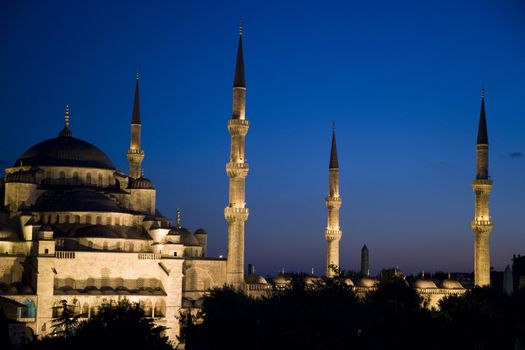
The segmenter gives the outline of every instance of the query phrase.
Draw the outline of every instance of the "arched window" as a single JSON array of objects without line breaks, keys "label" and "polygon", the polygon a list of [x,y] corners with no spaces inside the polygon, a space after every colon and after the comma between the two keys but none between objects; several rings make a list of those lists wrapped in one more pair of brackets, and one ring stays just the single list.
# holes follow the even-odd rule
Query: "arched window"
[{"label": "arched window", "polygon": [[52,312],[52,317],[55,318],[59,317],[59,314],[60,316],[62,310],[62,306],[61,302],[57,301],[55,301],[53,305]]},{"label": "arched window", "polygon": [[103,178],[102,174],[98,174],[98,185],[102,187],[103,185]]},{"label": "arched window", "polygon": [[70,223],[70,219],[69,215],[65,215],[65,223],[68,224]]},{"label": "arched window", "polygon": [[36,312],[35,303],[30,299],[26,299],[22,302],[25,306],[24,310],[23,308],[22,317],[25,318],[35,318],[36,316]]},{"label": "arched window", "polygon": [[102,218],[99,216],[97,216],[96,219],[96,223],[97,225],[101,225],[102,221]]},{"label": "arched window", "polygon": [[75,215],[75,223],[79,224],[80,222],[80,215]]},{"label": "arched window", "polygon": [[81,313],[81,306],[80,301],[79,301],[75,299],[73,301],[73,311],[75,315],[80,315]]},{"label": "arched window", "polygon": [[59,180],[60,184],[64,184],[65,182],[65,173],[64,171],[60,171],[59,176]]},{"label": "arched window", "polygon": [[107,179],[108,186],[111,186],[112,184],[112,177],[113,176],[109,175],[108,174]]},{"label": "arched window", "polygon": [[108,242],[103,242],[103,250],[109,250],[109,246]]},{"label": "arched window", "polygon": [[91,224],[91,217],[92,216],[88,215],[86,217],[86,224]]},{"label": "arched window", "polygon": [[99,306],[91,306],[90,313],[90,317],[98,315],[99,311]]},{"label": "arched window", "polygon": [[92,181],[92,178],[91,173],[87,173],[86,176],[86,183],[89,185],[91,185]]},{"label": "arched window", "polygon": [[144,316],[147,317],[153,317],[152,311],[153,312],[152,306],[152,302],[150,300],[146,300],[145,302],[144,300],[143,306]]},{"label": "arched window", "polygon": [[58,214],[57,213],[56,218],[55,224],[59,224],[60,222],[60,218]]},{"label": "arched window", "polygon": [[84,303],[82,307],[82,317],[87,318],[89,317],[89,305],[86,303]]},{"label": "arched window", "polygon": [[154,317],[165,317],[166,309],[166,305],[164,301],[163,300],[159,300],[155,303],[154,312]]},{"label": "arched window", "polygon": [[79,184],[80,182],[79,177],[79,173],[75,171],[73,174],[73,183],[75,184]]}]

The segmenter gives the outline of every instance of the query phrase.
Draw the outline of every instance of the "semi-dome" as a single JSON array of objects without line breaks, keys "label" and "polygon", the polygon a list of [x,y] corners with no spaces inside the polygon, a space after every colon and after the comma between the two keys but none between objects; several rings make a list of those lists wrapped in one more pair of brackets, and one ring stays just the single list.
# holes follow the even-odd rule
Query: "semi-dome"
[{"label": "semi-dome", "polygon": [[36,144],[23,153],[16,161],[15,166],[23,165],[40,166],[54,166],[85,167],[115,170],[115,166],[105,153],[93,145],[85,141],[73,137],[71,131],[67,127],[55,138],[49,139]]},{"label": "semi-dome", "polygon": [[133,179],[129,182],[128,187],[130,189],[154,189],[154,187],[152,181],[146,178],[143,177],[139,177],[141,178]]},{"label": "semi-dome", "polygon": [[54,202],[46,206],[42,206],[44,211],[73,212],[127,212],[125,209],[121,208],[117,202],[101,192],[84,190],[67,192]]},{"label": "semi-dome", "polygon": [[441,287],[445,289],[464,289],[460,282],[449,278],[442,281]]},{"label": "semi-dome", "polygon": [[319,277],[315,276],[311,275],[313,276],[308,276],[304,277],[303,281],[305,285],[311,285],[315,284],[321,280]]},{"label": "semi-dome", "polygon": [[427,279],[419,279],[414,283],[414,287],[420,289],[436,289],[437,287],[435,283],[431,280]]}]

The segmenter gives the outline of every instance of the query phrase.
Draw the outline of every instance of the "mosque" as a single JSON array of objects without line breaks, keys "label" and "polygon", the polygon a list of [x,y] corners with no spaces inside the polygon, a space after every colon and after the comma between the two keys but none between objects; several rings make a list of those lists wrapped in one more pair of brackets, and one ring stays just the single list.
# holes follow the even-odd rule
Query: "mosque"
[{"label": "mosque", "polygon": [[[245,180],[250,169],[245,157],[245,140],[250,124],[245,115],[246,89],[241,31],[239,39],[233,86],[233,113],[227,124],[231,139],[231,149],[226,171],[229,178],[229,200],[223,212],[228,225],[228,253],[226,258],[206,257],[207,233],[203,228],[192,232],[181,226],[179,212],[174,223],[156,208],[156,187],[144,176],[141,165],[145,155],[141,145],[141,119],[139,95],[139,79],[137,75],[131,125],[131,138],[128,152],[129,174],[118,171],[105,153],[94,145],[75,137],[66,105],[63,129],[54,137],[36,144],[25,151],[12,166],[5,169],[5,177],[0,180],[0,194],[4,201],[0,205],[0,306],[9,317],[24,325],[27,336],[45,336],[51,334],[53,321],[60,311],[57,307],[63,299],[85,318],[97,313],[102,302],[124,298],[143,303],[146,316],[152,318],[156,324],[167,327],[166,334],[174,343],[179,332],[178,316],[181,310],[198,308],[203,295],[211,288],[230,285],[256,297],[287,286],[289,281],[285,275],[278,275],[269,282],[251,271],[244,275],[244,224],[250,214],[245,202]],[[489,237],[492,227],[488,209],[488,198],[492,183],[488,175],[488,142],[483,98],[478,137],[476,178],[472,185],[476,196],[475,215],[472,225],[475,236],[475,271],[476,285],[489,285]],[[339,191],[339,167],[334,129],[329,166],[329,188],[326,204],[328,211],[328,224],[324,234],[327,241],[326,277],[333,277],[333,266],[339,266],[339,241],[343,235],[339,223],[339,209],[343,203]],[[419,279],[413,286],[434,305],[445,295],[464,293],[466,289],[457,281],[447,279],[438,285],[430,279]],[[368,250],[363,255],[362,278],[355,281],[346,278],[346,283],[362,295],[376,287],[378,281],[368,276]],[[310,276],[305,279],[307,286],[320,278]]]}]

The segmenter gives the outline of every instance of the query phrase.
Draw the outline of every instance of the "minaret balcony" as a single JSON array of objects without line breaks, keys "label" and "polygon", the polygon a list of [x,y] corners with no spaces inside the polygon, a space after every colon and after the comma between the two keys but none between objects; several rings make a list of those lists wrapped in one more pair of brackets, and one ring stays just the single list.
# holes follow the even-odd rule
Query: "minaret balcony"
[{"label": "minaret balcony", "polygon": [[342,232],[340,229],[336,230],[330,229],[326,229],[324,233],[325,239],[329,241],[336,240],[340,240],[342,236]]},{"label": "minaret balcony", "polygon": [[494,221],[490,220],[475,219],[471,221],[471,227],[473,231],[477,234],[487,235],[490,234],[493,228],[493,222]]},{"label": "minaret balcony", "polygon": [[128,154],[130,155],[132,154],[136,154],[143,155],[144,153],[145,152],[141,149],[131,148],[128,150]]},{"label": "minaret balcony", "polygon": [[338,196],[339,197],[333,197],[329,196],[325,198],[326,202],[326,206],[329,208],[333,208],[337,209],[341,207],[342,203],[342,198]]},{"label": "minaret balcony", "polygon": [[239,135],[245,136],[247,134],[249,127],[249,121],[244,119],[231,119],[229,120],[228,121],[228,128],[230,135],[234,136]]},{"label": "minaret balcony", "polygon": [[238,221],[243,222],[247,220],[249,215],[249,209],[247,208],[233,207],[226,207],[224,211],[224,215],[226,220],[229,221]]},{"label": "minaret balcony", "polygon": [[242,163],[230,162],[226,164],[226,170],[229,177],[246,177],[249,171],[249,164],[247,163]]},{"label": "minaret balcony", "polygon": [[474,191],[491,191],[493,186],[493,181],[489,179],[476,179],[472,181],[472,187]]}]

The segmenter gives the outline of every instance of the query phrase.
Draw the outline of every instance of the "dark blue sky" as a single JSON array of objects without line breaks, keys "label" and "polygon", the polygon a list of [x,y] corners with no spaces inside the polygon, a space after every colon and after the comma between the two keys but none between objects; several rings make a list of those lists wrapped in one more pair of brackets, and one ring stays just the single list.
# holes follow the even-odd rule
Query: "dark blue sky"
[{"label": "dark blue sky", "polygon": [[247,179],[247,204],[251,211],[246,227],[246,261],[255,264],[259,272],[273,274],[284,266],[286,270],[321,272],[325,258],[323,231],[326,225],[327,172],[332,120],[336,120],[343,201],[342,217],[341,266],[357,270],[361,245],[366,243],[370,249],[372,273],[396,265],[408,273],[422,270],[472,271],[473,235],[470,229],[474,200],[470,184],[474,176],[476,131],[479,115],[481,82],[485,82],[492,176],[495,182],[491,205],[495,227],[491,239],[493,266],[502,270],[514,253],[525,253],[525,231],[522,220],[525,213],[525,4],[522,0],[494,1],[263,1],[226,2],[182,1],[119,2],[95,1],[3,1],[0,8],[0,158],[3,167],[11,165],[24,150],[42,139],[54,137],[62,127],[64,104],[70,103],[73,134],[99,146],[126,173],[135,70],[141,69],[141,97],[145,175],[156,183],[159,210],[173,219],[177,207],[182,208],[183,224],[193,230],[203,226],[209,233],[209,255],[225,254],[227,226],[222,213],[227,201],[228,179],[225,172],[230,140],[226,125],[231,113],[231,92],[239,18],[245,22],[244,39],[247,91],[247,118],[252,122],[247,138],[247,157],[252,169]]}]

